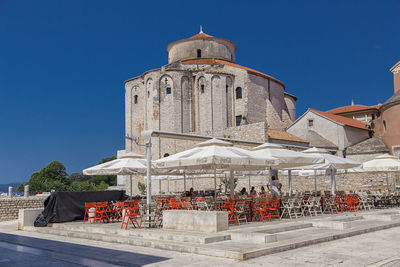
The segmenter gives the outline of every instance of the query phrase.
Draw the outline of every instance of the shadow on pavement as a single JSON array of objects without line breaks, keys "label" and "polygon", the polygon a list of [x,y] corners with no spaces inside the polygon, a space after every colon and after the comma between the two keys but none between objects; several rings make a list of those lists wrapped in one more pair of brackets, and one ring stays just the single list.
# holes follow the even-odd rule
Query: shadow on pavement
[{"label": "shadow on pavement", "polygon": [[29,258],[33,256],[39,259],[51,259],[57,261],[79,265],[92,266],[141,266],[147,264],[155,263],[168,260],[168,258],[131,252],[122,251],[97,247],[92,246],[75,244],[57,241],[22,236],[2,233],[0,233],[0,259],[2,254],[6,255],[7,250],[14,253],[18,253],[20,257],[25,257],[21,253],[26,255]]}]

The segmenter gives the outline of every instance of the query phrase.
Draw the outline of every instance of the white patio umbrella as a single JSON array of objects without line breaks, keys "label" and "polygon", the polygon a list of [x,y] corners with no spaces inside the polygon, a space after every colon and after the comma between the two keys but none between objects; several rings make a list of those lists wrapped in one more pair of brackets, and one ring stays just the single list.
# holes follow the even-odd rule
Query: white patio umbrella
[{"label": "white patio umbrella", "polygon": [[261,158],[255,155],[254,152],[236,147],[234,147],[232,143],[213,138],[207,141],[197,144],[197,146],[191,149],[154,161],[153,163],[156,168],[165,169],[178,169],[191,170],[196,169],[205,170],[209,169],[214,170],[214,187],[216,190],[216,174],[217,170],[230,170],[231,197],[233,194],[233,170],[261,170],[274,165],[278,164],[278,160],[272,157],[263,157]]},{"label": "white patio umbrella", "polygon": [[143,155],[138,154],[130,152],[117,158],[117,159],[100,164],[83,170],[83,174],[88,175],[133,175],[139,173],[145,173],[147,168],[146,160]]},{"label": "white patio umbrella", "polygon": [[[265,143],[252,149],[256,156],[263,157],[271,157],[279,159],[279,164],[273,168],[283,169],[292,168],[302,166],[318,164],[323,162],[323,159],[321,157],[310,154],[307,154],[287,149],[280,145],[271,143]],[[289,185],[289,195],[293,194],[292,193],[292,185],[291,172],[289,169],[288,173]]]},{"label": "white patio umbrella", "polygon": [[394,156],[388,154],[384,154],[362,164],[362,168],[360,169],[349,170],[349,172],[361,172],[382,173],[386,173],[387,175],[387,183],[388,191],[390,191],[389,188],[389,176],[388,178],[389,173],[394,172],[400,172],[400,159]]},{"label": "white patio umbrella", "polygon": [[[114,160],[103,163],[83,170],[83,174],[88,175],[128,175],[145,174],[147,169],[147,162],[143,155],[138,154],[133,152],[128,152]],[[155,170],[154,173],[157,174],[174,174],[174,171],[162,170]],[[132,186],[132,179],[131,181],[131,188]],[[132,187],[131,190],[132,193]]]},{"label": "white patio umbrella", "polygon": [[[313,148],[308,149],[301,152],[305,153],[309,153],[323,158],[324,162],[316,165],[308,166],[301,168],[307,170],[322,170],[320,169],[328,170],[331,176],[331,187],[332,195],[335,195],[335,186],[336,188],[335,180],[335,176],[336,170],[348,169],[353,168],[359,168],[363,165],[359,162],[336,156],[330,154],[328,150],[313,147]],[[317,174],[314,172],[315,176]]]}]

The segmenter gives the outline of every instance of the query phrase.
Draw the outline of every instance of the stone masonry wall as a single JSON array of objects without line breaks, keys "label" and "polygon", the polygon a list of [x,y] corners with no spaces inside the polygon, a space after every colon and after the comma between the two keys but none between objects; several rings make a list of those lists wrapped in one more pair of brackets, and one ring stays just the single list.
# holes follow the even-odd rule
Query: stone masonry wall
[{"label": "stone masonry wall", "polygon": [[[386,176],[386,174],[335,174],[336,186],[336,191],[343,191],[347,192],[354,191],[360,192],[371,191],[387,191],[388,187],[392,192],[394,188],[392,175]],[[158,194],[161,192],[182,192],[184,187],[183,178],[181,179],[161,180],[163,181],[155,180],[152,181],[152,190],[153,194]],[[239,178],[235,191],[239,192],[244,186],[249,193],[250,186],[254,186],[258,193],[263,185],[267,191],[266,185],[269,179],[267,176],[236,176]],[[314,176],[296,176],[292,175],[292,180],[293,192],[314,191]],[[210,173],[210,178],[202,178],[188,177],[186,180],[186,190],[192,187],[196,190],[212,190],[214,187],[214,180]],[[317,191],[331,191],[331,184],[330,175],[317,176]],[[288,176],[279,174],[279,179],[282,184],[282,192],[288,192]],[[223,185],[220,176],[217,179],[217,188],[221,187],[223,191],[225,189]]]},{"label": "stone masonry wall", "polygon": [[18,213],[19,209],[38,208],[43,208],[44,206],[44,201],[45,197],[30,197],[26,198],[22,197],[15,197],[11,198],[0,198],[0,221],[2,221],[13,220],[18,219]]}]

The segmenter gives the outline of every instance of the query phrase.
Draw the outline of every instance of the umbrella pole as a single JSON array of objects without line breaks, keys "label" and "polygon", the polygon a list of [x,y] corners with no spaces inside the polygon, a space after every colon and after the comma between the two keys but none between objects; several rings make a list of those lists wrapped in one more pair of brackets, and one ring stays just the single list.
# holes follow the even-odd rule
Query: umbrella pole
[{"label": "umbrella pole", "polygon": [[151,143],[150,141],[146,143],[146,152],[147,170],[147,177],[146,194],[147,213],[148,214],[150,214],[151,195],[151,194]]},{"label": "umbrella pole", "polygon": [[389,183],[389,173],[387,173],[387,178],[386,176],[387,180],[387,186],[388,192],[390,192]]},{"label": "umbrella pole", "polygon": [[289,195],[291,198],[292,194],[292,181],[291,170],[288,170],[288,176],[289,190]]},{"label": "umbrella pole", "polygon": [[230,194],[232,201],[234,198],[234,178],[233,171],[230,171]]},{"label": "umbrella pole", "polygon": [[314,185],[315,189],[314,187],[315,191],[315,196],[317,196],[317,174],[316,176],[317,170],[314,170]]},{"label": "umbrella pole", "polygon": [[217,197],[216,186],[216,168],[214,168],[214,209],[216,209],[216,201]]},{"label": "umbrella pole", "polygon": [[332,196],[335,196],[335,185],[336,187],[335,182],[335,178],[333,169],[330,169],[331,173],[331,190]]},{"label": "umbrella pole", "polygon": [[184,171],[183,175],[184,181],[184,191],[186,194],[186,175]]},{"label": "umbrella pole", "polygon": [[130,177],[130,195],[133,196],[133,179],[132,175],[128,176]]}]

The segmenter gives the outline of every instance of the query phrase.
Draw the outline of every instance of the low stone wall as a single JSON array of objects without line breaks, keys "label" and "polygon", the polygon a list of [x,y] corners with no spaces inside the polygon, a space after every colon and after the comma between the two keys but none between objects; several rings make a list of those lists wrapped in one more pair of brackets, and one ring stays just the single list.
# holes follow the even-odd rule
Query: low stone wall
[{"label": "low stone wall", "polygon": [[[386,191],[388,186],[392,192],[394,188],[394,180],[392,174],[389,174],[389,180],[386,174],[368,173],[339,173],[335,175],[336,183],[336,191]],[[171,179],[170,181],[166,180],[152,180],[152,194],[158,194],[161,192],[167,192],[169,187],[169,192],[182,192],[184,188],[184,184],[183,179]],[[238,192],[244,187],[249,191],[250,186],[254,186],[258,193],[263,185],[266,191],[267,189],[266,185],[269,179],[265,176],[251,176],[249,182],[249,177],[238,176],[239,178],[235,191]],[[298,176],[292,175],[292,186],[294,192],[314,191],[314,176]],[[210,178],[188,178],[186,181],[186,190],[189,190],[192,186],[196,192],[196,190],[210,190],[214,189],[214,180],[210,174]],[[331,181],[330,175],[317,176],[317,190],[324,191],[331,191]],[[279,174],[279,179],[282,184],[282,192],[288,192],[288,177],[285,175]],[[217,189],[221,186],[224,191],[225,185],[220,186],[222,183],[220,178],[217,178]],[[390,184],[386,184],[388,180]]]},{"label": "low stone wall", "polygon": [[14,197],[10,198],[6,197],[8,198],[0,198],[0,221],[3,221],[14,220],[18,219],[18,215],[19,209],[45,208],[44,207],[44,201],[46,197],[30,197],[26,198],[22,197]]}]

